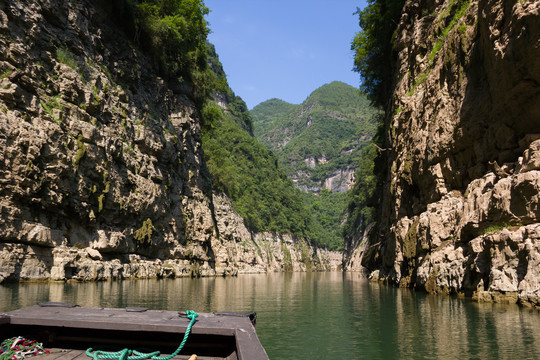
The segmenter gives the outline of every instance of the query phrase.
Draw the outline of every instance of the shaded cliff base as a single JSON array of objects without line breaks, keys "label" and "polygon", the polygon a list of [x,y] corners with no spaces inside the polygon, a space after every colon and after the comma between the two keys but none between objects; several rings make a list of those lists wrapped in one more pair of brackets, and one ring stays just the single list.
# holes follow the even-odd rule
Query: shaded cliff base
[{"label": "shaded cliff base", "polygon": [[0,244],[0,283],[18,281],[28,282],[73,280],[78,281],[90,281],[132,279],[195,277],[204,276],[222,276],[252,273],[263,273],[285,271],[334,271],[341,270],[342,254],[313,248],[302,240],[295,240],[289,235],[279,236],[265,233],[256,235],[251,242],[228,244],[226,249],[221,249],[235,256],[233,262],[217,265],[213,259],[206,261],[191,259],[172,258],[168,259],[149,258],[138,254],[128,253],[120,254],[103,252],[91,247],[81,248],[68,246],[46,247],[34,244],[24,244],[6,243]]}]

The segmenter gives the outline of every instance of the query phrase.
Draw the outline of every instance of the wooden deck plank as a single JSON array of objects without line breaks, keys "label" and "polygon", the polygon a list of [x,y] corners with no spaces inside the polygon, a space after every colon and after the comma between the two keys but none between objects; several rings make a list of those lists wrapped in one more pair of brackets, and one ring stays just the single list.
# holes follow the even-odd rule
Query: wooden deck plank
[{"label": "wooden deck plank", "polygon": [[[236,334],[235,334],[238,352],[238,360],[267,360],[268,358],[265,350],[259,342],[254,328],[252,326],[245,328],[240,328],[236,329]],[[253,341],[255,339],[258,341]]]},{"label": "wooden deck plank", "polygon": [[[105,327],[112,330],[151,331],[159,331],[177,333],[184,333],[189,323],[189,319],[179,316],[177,312],[152,310],[140,313],[127,312],[123,309],[89,308],[42,308],[38,306],[34,306],[25,309],[25,311],[15,311],[10,314],[12,324],[19,325],[33,324],[47,326],[63,326],[69,322],[70,327],[99,329]],[[234,328],[245,326],[250,322],[248,318],[240,317],[223,317],[210,314],[200,314],[191,332],[195,334],[214,334],[228,336],[234,335]]]},{"label": "wooden deck plank", "polygon": [[172,320],[176,320],[178,325],[188,326],[189,319],[179,317],[176,313],[172,312],[165,313],[161,311],[150,311],[135,314],[118,309],[86,308],[73,308],[69,309],[57,308],[51,308],[31,307],[21,311],[17,311],[10,313],[12,320],[27,319],[31,318],[36,319],[41,318],[45,321],[58,320],[77,320],[84,321],[91,317],[92,321],[99,322],[103,321],[108,322],[136,323],[147,322],[154,324],[162,324]]},{"label": "wooden deck plank", "polygon": [[79,358],[83,358],[79,356],[83,354],[86,358],[86,354],[82,351],[78,350],[68,350],[70,351],[56,352],[54,353],[41,355],[33,357],[33,358],[41,360],[73,360],[79,357]]}]

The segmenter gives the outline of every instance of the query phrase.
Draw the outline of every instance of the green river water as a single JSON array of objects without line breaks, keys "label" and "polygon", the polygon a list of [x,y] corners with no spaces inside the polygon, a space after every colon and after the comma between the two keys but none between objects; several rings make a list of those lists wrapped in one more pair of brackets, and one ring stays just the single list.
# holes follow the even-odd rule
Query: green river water
[{"label": "green river water", "polygon": [[200,312],[227,311],[256,311],[258,315],[256,328],[261,342],[272,359],[540,359],[540,311],[520,308],[515,305],[480,304],[467,300],[444,296],[436,296],[370,283],[357,273],[298,273],[259,275],[244,275],[234,278],[218,278],[118,281],[93,283],[9,284],[0,285],[0,313],[44,301],[54,301],[75,303],[82,306],[109,307],[141,306],[154,309],[181,310],[191,309]]}]

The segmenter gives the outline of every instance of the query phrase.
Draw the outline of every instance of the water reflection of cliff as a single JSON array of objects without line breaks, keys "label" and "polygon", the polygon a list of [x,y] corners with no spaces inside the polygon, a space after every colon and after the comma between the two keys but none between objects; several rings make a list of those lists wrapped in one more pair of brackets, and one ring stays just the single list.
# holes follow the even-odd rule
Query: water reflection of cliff
[{"label": "water reflection of cliff", "polygon": [[355,279],[353,274],[348,274],[345,280],[345,287],[351,309],[353,330],[359,333],[371,345],[371,354],[366,354],[367,358],[376,359],[400,358],[405,359],[421,358],[434,359],[540,359],[540,315],[538,311],[520,308],[516,305],[485,303],[476,303],[463,299],[428,295],[404,289],[399,289],[377,284],[366,284],[364,279]]},{"label": "water reflection of cliff", "polygon": [[181,310],[188,308],[195,308],[199,311],[251,311],[270,302],[273,308],[279,308],[291,305],[296,295],[301,293],[302,280],[306,274],[288,274],[275,276],[245,275],[238,278],[220,278],[145,280],[78,283],[10,284],[0,285],[0,311],[7,311],[26,306],[48,301],[74,303],[81,306],[108,307],[142,306],[154,309]]}]

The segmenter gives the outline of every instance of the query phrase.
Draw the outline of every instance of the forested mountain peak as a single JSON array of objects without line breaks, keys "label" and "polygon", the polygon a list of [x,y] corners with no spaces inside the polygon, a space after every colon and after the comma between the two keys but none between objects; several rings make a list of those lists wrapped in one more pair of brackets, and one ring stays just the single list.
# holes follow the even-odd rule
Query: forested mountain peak
[{"label": "forested mountain peak", "polygon": [[295,107],[295,105],[278,98],[274,98],[267,100],[257,105],[256,108],[260,108],[259,109],[267,107],[276,107],[276,109],[280,109],[280,107]]},{"label": "forested mountain peak", "polygon": [[[360,149],[369,142],[375,131],[372,119],[376,111],[370,105],[366,96],[353,87],[342,82],[335,81],[316,88],[301,105],[294,105],[278,99],[271,99],[260,104],[251,110],[254,126],[255,137],[277,153],[288,174],[300,189],[318,192],[321,188],[325,188],[333,192],[347,190],[352,180],[352,175],[356,166]],[[332,180],[337,174],[339,178],[337,182]]]},{"label": "forested mountain peak", "polygon": [[355,88],[345,83],[338,81],[334,81],[328,84],[325,84],[313,91],[306,100],[302,104],[304,108],[314,105],[318,105],[327,109],[331,108],[342,111],[347,108],[352,106],[367,107],[369,106],[369,102],[366,97]]}]

